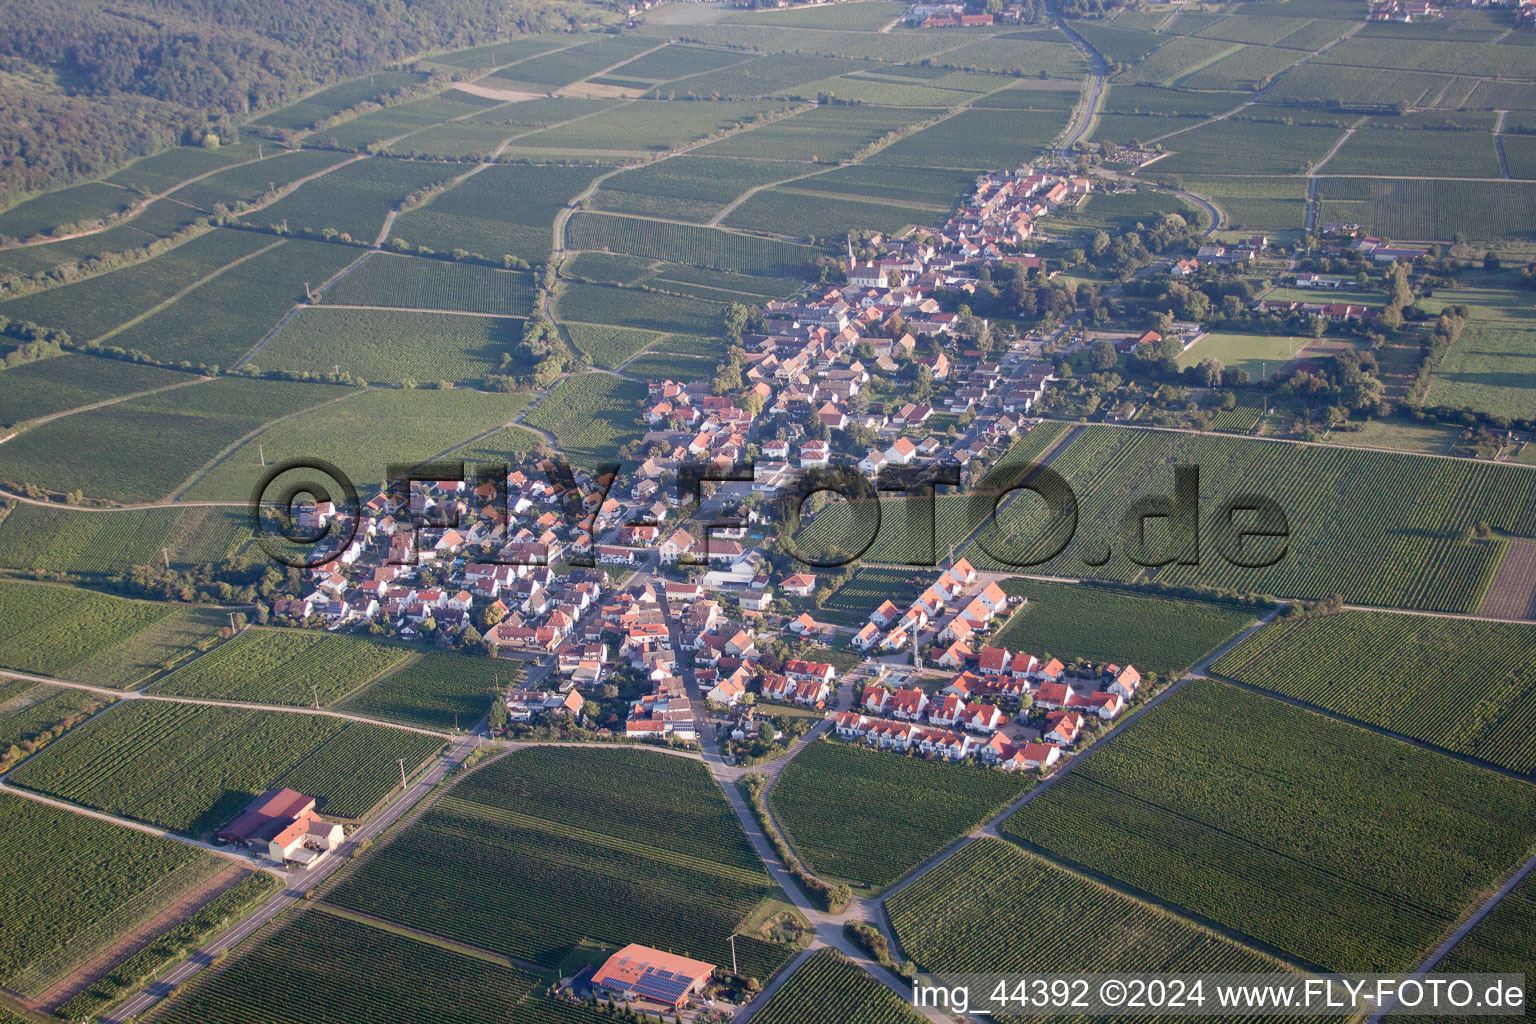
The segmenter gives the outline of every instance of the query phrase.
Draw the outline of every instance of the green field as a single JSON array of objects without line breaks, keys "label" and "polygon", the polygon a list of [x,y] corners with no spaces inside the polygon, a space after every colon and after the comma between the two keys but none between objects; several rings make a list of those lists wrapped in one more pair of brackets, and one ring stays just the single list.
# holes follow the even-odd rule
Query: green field
[{"label": "green field", "polygon": [[[1354,603],[1444,611],[1472,611],[1477,607],[1503,549],[1496,543],[1464,540],[1463,531],[1481,520],[1517,536],[1536,535],[1536,519],[1524,497],[1530,484],[1518,468],[1348,449],[1262,442],[1233,436],[1185,435],[1087,425],[1051,465],[1074,488],[1079,505],[1076,539],[1058,556],[1029,571],[1043,574],[1124,579],[1153,571],[1130,563],[1124,514],[1142,495],[1173,493],[1173,463],[1199,466],[1202,521],[1210,525],[1225,501],[1251,493],[1273,499],[1283,511],[1291,530],[1283,557],[1268,569],[1235,565],[1213,547],[1216,537],[1207,533],[1199,566],[1166,566],[1154,578],[1179,585],[1196,583],[1254,593],[1313,598],[1339,593]],[[991,550],[1017,561],[1038,557],[1044,503],[1007,505],[982,541]],[[1149,520],[1144,561],[1161,561],[1173,547],[1155,520]],[[1241,554],[1244,562],[1273,558],[1277,550],[1251,538]],[[965,554],[980,568],[992,562],[983,549],[975,544]],[[1084,562],[1102,558],[1107,543],[1114,557],[1100,569]]]},{"label": "green field", "polygon": [[319,404],[345,392],[319,384],[266,381],[226,377],[57,419],[22,433],[0,447],[0,480],[29,483],[63,492],[81,489],[87,496],[119,502],[144,502],[163,498],[224,449],[269,420]]},{"label": "green field", "polygon": [[592,324],[612,324],[625,327],[670,333],[710,335],[721,333],[724,306],[718,303],[640,290],[623,289],[607,286],[572,283],[563,286],[556,305],[557,317]]},{"label": "green field", "polygon": [[135,931],[229,867],[224,859],[172,841],[7,794],[0,796],[0,919],[8,939],[0,948],[0,982],[10,991],[36,997],[86,964],[121,937]]},{"label": "green field", "polygon": [[0,426],[6,426],[147,390],[192,381],[190,376],[155,367],[78,355],[67,354],[13,367],[0,373],[0,422]]},{"label": "green field", "polygon": [[1384,167],[1407,176],[1446,177],[1500,177],[1500,168],[1492,135],[1486,131],[1384,129],[1367,127],[1355,131],[1325,166],[1329,174],[1379,174]]},{"label": "green field", "polygon": [[215,500],[247,500],[267,467],[289,459],[320,458],[339,466],[360,489],[384,484],[391,466],[414,466],[511,420],[530,400],[522,393],[495,394],[461,389],[442,389],[336,391],[347,400],[329,404],[273,424],[250,437],[212,466],[188,488],[188,498]]},{"label": "green field", "polygon": [[1083,660],[1129,664],[1164,676],[1185,670],[1257,618],[1254,612],[1233,610],[1214,605],[1112,591],[1089,586],[1053,584],[1014,578],[1003,581],[1003,589],[1011,596],[1025,596],[1028,600],[988,642],[1015,651],[1027,651],[1044,659],[1046,653],[1066,661]]},{"label": "green field", "polygon": [[646,390],[639,383],[604,373],[588,373],[565,378],[529,413],[524,422],[529,426],[552,434],[560,451],[576,465],[591,466],[614,458],[619,447],[641,432],[637,424]]},{"label": "green field", "polygon": [[795,851],[814,872],[876,887],[887,886],[1004,808],[1028,788],[1030,781],[969,765],[937,763],[834,741],[811,743],[787,765],[769,794],[769,805]]},{"label": "green field", "polygon": [[186,655],[196,642],[210,638],[228,621],[223,611],[117,598],[85,590],[48,584],[0,582],[0,617],[6,624],[4,640],[0,640],[0,666],[14,670],[103,685],[128,688]]},{"label": "green field", "polygon": [[[343,917],[320,908],[256,936],[213,972],[208,972],[156,1019],[173,1024],[244,1024],[255,1013],[272,1024],[346,1024],[375,1015],[428,1024],[592,1024],[608,1019],[591,1010],[543,997],[547,979],[529,971]],[[362,972],[372,977],[365,991],[359,991],[355,979]],[[447,992],[455,993],[452,1008],[442,998]]]},{"label": "green field", "polygon": [[607,180],[593,199],[593,207],[608,211],[706,222],[748,189],[814,172],[814,167],[784,160],[745,161],[689,154],[649,164],[617,175]]},{"label": "green field", "polygon": [[1524,773],[1536,772],[1536,744],[1530,727],[1536,716],[1536,682],[1528,668],[1536,659],[1536,626],[1345,611],[1336,615],[1276,624],[1252,636],[1215,663],[1216,672],[1347,716]]},{"label": "green field", "polygon": [[1525,856],[1536,835],[1536,788],[1219,682],[1193,680],[1002,825],[1007,836],[1201,920],[1250,938],[1306,964],[1339,971],[1395,970],[1417,963],[1493,878]]},{"label": "green field", "polygon": [[318,307],[302,308],[256,356],[262,368],[293,372],[330,373],[336,366],[365,380],[398,383],[405,380],[467,382],[498,372],[525,373],[532,368],[520,363],[503,364],[503,355],[510,355],[522,338],[523,319],[449,313]]},{"label": "green field", "polygon": [[386,95],[395,90],[420,83],[426,79],[424,74],[405,71],[379,72],[347,81],[315,93],[298,102],[262,117],[255,123],[276,128],[303,129],[354,105]]},{"label": "green field", "polygon": [[624,366],[626,373],[649,380],[672,380],[686,383],[697,380],[710,380],[719,367],[719,360],[708,357],[653,351],[641,355]]},{"label": "green field", "polygon": [[141,699],[123,702],[61,738],[7,776],[14,785],[198,837],[231,819],[255,796],[273,786],[288,786],[316,798],[322,814],[358,819],[399,786],[398,758],[405,758],[408,771],[438,751],[442,741],[430,736],[324,716],[195,705]]},{"label": "green field", "polygon": [[221,561],[230,556],[251,534],[245,510],[206,508],[166,508],[90,513],[18,503],[0,522],[0,570],[61,572],[94,577],[109,576],[139,565],[165,561],[177,568]]},{"label": "green field", "polygon": [[[727,801],[701,764],[662,753],[632,749],[569,749],[546,747],[516,752],[471,774],[328,894],[329,903],[552,967],[585,937],[609,943],[640,942],[718,963],[729,963],[727,936],[772,887]],[[747,947],[750,957],[742,971],[766,979],[792,951],[780,946]],[[486,899],[488,884],[498,895]]]},{"label": "green field", "polygon": [[412,656],[369,685],[350,694],[333,706],[339,711],[431,729],[471,728],[488,712],[493,693],[503,690],[520,675],[518,664],[486,658],[434,653]]},{"label": "green field", "polygon": [[807,959],[753,1018],[763,1024],[893,1024],[917,1024],[924,1020],[907,1002],[834,950],[825,948]]},{"label": "green field", "polygon": [[384,645],[356,636],[312,631],[256,627],[247,630],[154,685],[154,692],[165,695],[299,706],[329,704],[401,662],[407,655],[406,648]]},{"label": "green field", "polygon": [[1181,367],[1193,366],[1208,358],[1215,358],[1225,367],[1246,370],[1253,381],[1261,381],[1280,373],[1299,355],[1304,354],[1305,347],[1313,340],[1306,337],[1210,332],[1180,355],[1177,361]]},{"label": "green field", "polygon": [[891,921],[904,950],[925,970],[944,972],[1050,972],[1066,969],[1100,972],[1264,972],[1284,970],[1282,965],[1229,939],[1021,849],[1011,843],[984,837],[964,848],[887,902]]},{"label": "green field", "polygon": [[531,312],[535,286],[530,274],[471,265],[391,256],[377,252],[328,287],[320,300],[328,304],[406,307],[527,317]]},{"label": "green field", "polygon": [[112,698],[94,692],[19,679],[3,678],[0,682],[0,756],[8,763],[18,760],[27,753],[26,744],[43,745],[57,737],[50,734],[53,729],[64,731],[109,702]]},{"label": "green field", "polygon": [[520,137],[512,142],[508,152],[514,155],[615,155],[659,152],[697,141],[757,119],[783,107],[783,103],[726,101],[710,103],[674,103],[658,101],[637,101],[581,120]]}]

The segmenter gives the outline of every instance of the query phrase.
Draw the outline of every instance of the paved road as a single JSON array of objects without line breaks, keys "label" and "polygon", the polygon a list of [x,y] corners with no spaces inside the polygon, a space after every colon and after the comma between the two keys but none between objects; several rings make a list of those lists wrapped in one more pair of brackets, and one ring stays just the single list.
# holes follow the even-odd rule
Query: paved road
[{"label": "paved road", "polygon": [[474,750],[483,737],[476,733],[464,737],[387,806],[353,834],[333,856],[314,868],[287,874],[288,888],[226,930],[163,977],[132,997],[103,1019],[103,1024],[122,1024],[146,1012],[175,988],[192,978],[218,956],[232,948],[285,911],[302,906],[305,894],[325,880],[356,854],[359,845],[377,836],[392,825],[421,800]]}]

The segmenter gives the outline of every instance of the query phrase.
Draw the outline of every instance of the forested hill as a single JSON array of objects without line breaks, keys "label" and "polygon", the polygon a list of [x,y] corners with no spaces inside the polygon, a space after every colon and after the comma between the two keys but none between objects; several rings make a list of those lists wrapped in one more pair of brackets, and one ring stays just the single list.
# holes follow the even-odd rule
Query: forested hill
[{"label": "forested hill", "polygon": [[96,176],[127,160],[179,143],[209,123],[281,105],[324,83],[357,74],[427,51],[475,45],[524,32],[567,29],[584,8],[556,0],[205,0],[130,0],[104,5],[97,0],[0,0],[0,209],[25,194]]}]

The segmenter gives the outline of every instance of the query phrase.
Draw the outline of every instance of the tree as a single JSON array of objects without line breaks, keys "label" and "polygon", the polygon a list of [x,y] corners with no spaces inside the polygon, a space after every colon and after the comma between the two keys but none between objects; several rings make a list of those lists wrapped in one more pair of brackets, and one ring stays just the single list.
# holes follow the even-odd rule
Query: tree
[{"label": "tree", "polygon": [[1104,372],[1115,368],[1118,364],[1118,355],[1112,342],[1107,339],[1100,339],[1093,344],[1090,351],[1089,360],[1091,368],[1097,372]]},{"label": "tree", "polygon": [[501,695],[497,694],[492,701],[489,716],[489,725],[492,730],[504,730],[511,720],[506,704]]}]

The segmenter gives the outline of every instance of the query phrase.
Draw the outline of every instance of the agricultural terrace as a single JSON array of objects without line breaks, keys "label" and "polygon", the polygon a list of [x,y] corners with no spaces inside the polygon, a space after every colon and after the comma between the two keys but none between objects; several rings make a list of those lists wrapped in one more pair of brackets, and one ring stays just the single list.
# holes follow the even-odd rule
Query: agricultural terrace
[{"label": "agricultural terrace", "polygon": [[0,667],[100,685],[129,688],[183,657],[198,643],[212,639],[229,621],[220,609],[187,607],[119,598],[60,585],[0,581],[0,620],[6,623],[5,635],[0,641]]},{"label": "agricultural terrace", "polygon": [[1284,970],[1283,964],[1180,917],[1001,840],[983,837],[949,858],[886,902],[901,947],[924,969],[939,972],[1049,972],[1069,963],[1076,970],[1103,972],[1260,972]]},{"label": "agricultural terrace", "polygon": [[252,627],[152,686],[153,691],[164,695],[301,706],[332,703],[403,661],[410,653],[407,647],[386,645],[358,636],[302,630]]},{"label": "agricultural terrace", "polygon": [[340,818],[360,818],[399,785],[398,758],[405,758],[408,773],[438,751],[443,742],[431,736],[331,717],[145,700],[124,701],[59,739],[6,776],[12,784],[91,807],[195,836],[205,835],[234,816],[255,796],[274,786],[287,786],[317,798],[320,812]]},{"label": "agricultural terrace", "polygon": [[924,1019],[902,998],[833,949],[823,949],[810,956],[753,1017],[761,1024],[843,1024],[848,1021],[863,1024],[920,1024]]},{"label": "agricultural terrace", "polygon": [[[324,897],[332,904],[552,968],[586,938],[617,946],[633,941],[718,963],[729,963],[727,937],[773,888],[724,796],[702,763],[645,749],[540,748],[518,751],[471,773],[390,843],[367,858]],[[766,980],[794,951],[788,947],[737,938],[737,953],[744,973]],[[402,890],[415,894],[409,902],[398,899]]]},{"label": "agricultural terrace", "polygon": [[244,510],[197,507],[114,511],[109,514],[82,514],[72,510],[17,503],[0,520],[0,570],[15,572],[59,572],[88,577],[110,576],[132,566],[166,562],[178,569],[226,560],[250,538],[249,520]]},{"label": "agricultural terrace", "polygon": [[[1033,573],[1126,580],[1150,571],[1129,561],[1122,519],[1141,496],[1174,493],[1174,463],[1199,467],[1204,538],[1199,566],[1170,565],[1153,573],[1154,579],[1176,585],[1194,584],[1307,599],[1342,594],[1349,602],[1426,610],[1468,612],[1476,609],[1504,551],[1501,542],[1465,539],[1480,520],[1512,535],[1536,536],[1536,510],[1527,499],[1530,483],[1521,467],[1215,436],[1126,429],[1094,424],[1083,427],[1050,466],[1070,483],[1079,502],[1076,540],[1059,556],[1027,570]],[[1224,501],[1243,494],[1257,494],[1276,501],[1286,515],[1290,532],[1285,555],[1270,568],[1252,569],[1231,564],[1214,549],[1212,524]],[[996,525],[964,554],[977,568],[1011,568],[990,558],[980,544],[1015,559],[1040,532],[1044,503],[1009,503],[999,511]],[[1158,561],[1172,547],[1150,519],[1144,558]],[[1102,557],[1107,543],[1114,557],[1099,569],[1084,563]]]},{"label": "agricultural terrace", "polygon": [[1128,664],[1166,676],[1184,671],[1256,619],[1258,613],[1214,604],[1140,595],[1093,586],[1044,583],[1020,578],[1003,579],[1000,586],[1011,596],[1026,598],[1028,603],[1018,609],[988,642],[1015,651],[1027,651],[1043,658],[1048,654],[1062,659]]},{"label": "agricultural terrace", "polygon": [[258,431],[203,470],[185,490],[188,500],[247,500],[267,468],[289,459],[320,458],[342,468],[359,488],[386,483],[391,466],[414,466],[489,433],[513,420],[531,399],[524,393],[487,393],[457,388],[446,390],[334,389],[339,400],[279,421]]},{"label": "agricultural terrace", "polygon": [[769,794],[770,809],[800,858],[817,874],[877,888],[889,885],[1000,811],[1027,789],[1032,781],[968,765],[938,763],[829,740],[809,744],[787,764]]},{"label": "agricultural terrace", "polygon": [[1048,856],[1305,965],[1341,971],[1390,971],[1416,964],[1498,875],[1523,858],[1536,837],[1536,787],[1226,684],[1196,678],[1002,824],[1005,835]]},{"label": "agricultural terrace", "polygon": [[503,691],[521,676],[519,663],[441,653],[413,654],[378,678],[334,705],[339,711],[426,728],[440,730],[472,728],[486,715],[494,694]]},{"label": "agricultural terrace", "polygon": [[1536,627],[1506,623],[1347,611],[1332,615],[1276,623],[1254,634],[1213,664],[1214,671],[1243,683],[1271,690],[1338,714],[1527,774],[1536,771],[1536,742],[1531,725],[1536,718],[1536,682],[1528,669],[1536,660]]},{"label": "agricultural terrace", "polygon": [[[330,913],[323,906],[254,937],[214,970],[203,973],[186,994],[156,1019],[167,1024],[245,1024],[254,1012],[273,1024],[350,1024],[361,1018],[387,1017],[426,1024],[595,1024],[606,1019],[589,1010],[542,996],[548,980],[489,956],[416,939]],[[356,984],[361,975],[371,979],[363,989]]]},{"label": "agricultural terrace", "polygon": [[186,845],[7,794],[0,794],[0,916],[7,938],[0,950],[0,982],[11,992],[38,997],[124,937],[189,897],[231,868],[225,860]]}]

